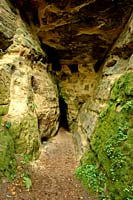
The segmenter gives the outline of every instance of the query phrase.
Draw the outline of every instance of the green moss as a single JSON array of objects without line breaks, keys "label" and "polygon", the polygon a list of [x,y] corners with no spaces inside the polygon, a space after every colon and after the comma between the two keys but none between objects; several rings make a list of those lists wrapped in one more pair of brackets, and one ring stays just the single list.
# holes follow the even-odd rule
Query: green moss
[{"label": "green moss", "polygon": [[2,116],[6,115],[8,111],[8,107],[10,106],[6,105],[0,105],[0,116]]},{"label": "green moss", "polygon": [[21,122],[6,121],[4,124],[1,124],[0,131],[0,175],[0,179],[3,175],[8,177],[9,178],[14,178],[15,176],[16,164],[15,157],[16,157],[21,154],[25,158],[29,160],[36,159],[39,154],[38,152],[40,144],[39,141],[39,136],[37,124],[37,119],[35,116],[28,114],[25,118],[21,120]]},{"label": "green moss", "polygon": [[14,149],[14,144],[12,138],[7,130],[1,128],[0,133],[0,172],[1,176],[3,175],[8,177],[9,178],[13,178],[14,174],[15,176],[16,165]]},{"label": "green moss", "polygon": [[15,153],[21,154],[20,153],[28,154],[32,157],[30,158],[36,158],[36,157],[38,154],[39,147],[40,145],[38,129],[38,125],[37,118],[35,116],[31,115],[28,115],[23,118],[20,123],[14,122],[13,121],[12,125],[9,130],[10,134],[13,138],[15,145]]},{"label": "green moss", "polygon": [[[132,116],[133,110],[133,105],[132,101],[133,93],[133,73],[128,72],[117,80],[114,85],[111,92],[111,96],[106,109],[101,113],[97,124],[94,132],[91,138],[90,147],[83,157],[82,160],[82,164],[79,171],[76,175],[86,186],[90,190],[99,195],[101,199],[122,200],[129,200],[133,199],[133,179],[132,181],[133,173],[132,167],[133,157],[133,126],[132,128],[133,122]],[[97,173],[98,173],[96,182],[97,186],[100,190],[95,190],[95,184],[90,186],[88,183],[88,179],[89,175],[83,176],[82,171],[89,165],[93,165],[97,167]],[[101,184],[98,180],[99,174],[104,174],[106,178],[103,185],[101,190]]]}]

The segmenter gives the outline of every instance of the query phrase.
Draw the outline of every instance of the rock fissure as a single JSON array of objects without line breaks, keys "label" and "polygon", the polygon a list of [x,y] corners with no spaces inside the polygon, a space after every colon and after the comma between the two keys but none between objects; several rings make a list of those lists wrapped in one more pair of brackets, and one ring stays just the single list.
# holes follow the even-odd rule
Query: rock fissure
[{"label": "rock fissure", "polygon": [[63,98],[64,97],[59,96],[59,101],[60,115],[60,122],[59,127],[62,127],[66,129],[67,130],[69,130],[69,127],[67,117],[68,107]]}]

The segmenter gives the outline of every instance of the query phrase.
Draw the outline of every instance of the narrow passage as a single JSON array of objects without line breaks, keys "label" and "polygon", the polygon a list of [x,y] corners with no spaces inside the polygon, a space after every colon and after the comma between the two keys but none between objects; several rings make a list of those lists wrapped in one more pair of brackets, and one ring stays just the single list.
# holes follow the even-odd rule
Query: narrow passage
[{"label": "narrow passage", "polygon": [[95,200],[95,198],[90,196],[74,177],[73,174],[74,170],[78,164],[75,157],[74,150],[74,146],[71,134],[60,127],[59,133],[52,139],[45,144],[42,144],[41,150],[41,154],[38,160],[32,163],[30,170],[31,177],[33,185],[29,192],[25,190],[27,189],[21,188],[16,188],[16,194],[12,197],[11,194],[9,199],[5,192],[2,196],[5,198],[0,198],[0,200],[8,200],[6,199],[15,200]]}]

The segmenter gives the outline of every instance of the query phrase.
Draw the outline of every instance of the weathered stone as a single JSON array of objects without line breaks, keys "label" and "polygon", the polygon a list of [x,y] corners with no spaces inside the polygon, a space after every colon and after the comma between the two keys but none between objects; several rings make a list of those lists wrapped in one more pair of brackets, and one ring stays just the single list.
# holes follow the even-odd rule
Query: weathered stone
[{"label": "weathered stone", "polygon": [[50,1],[46,0],[42,1],[38,0],[24,0],[26,1],[18,0],[19,1],[10,0],[20,9],[20,13],[23,7],[23,16],[25,16],[25,20],[30,21],[37,27],[37,34],[44,45],[44,49],[47,49],[48,46],[56,49],[57,55],[52,55],[48,50],[52,57],[58,57],[58,58],[62,64],[89,63],[90,61],[94,65],[102,60],[107,52],[114,42],[119,35],[121,31],[128,19],[132,10],[133,3],[129,0],[120,1],[104,0],[101,3],[101,0],[86,0],[78,1],[80,0],[66,1]]},{"label": "weathered stone", "polygon": [[[133,69],[131,66],[131,61],[133,49],[133,31],[132,27],[133,23],[133,13],[132,13],[129,20],[124,29],[120,35],[118,39],[113,46],[110,52],[109,53],[108,57],[105,61],[105,63],[103,69],[103,75],[106,76],[110,76],[113,80],[113,77],[114,75],[114,80],[116,75],[117,76],[120,75],[124,73],[124,71],[129,70],[127,69],[131,70]],[[114,65],[110,66],[108,66],[109,63],[113,61],[114,59],[116,62]]]},{"label": "weathered stone", "polygon": [[0,63],[0,105],[5,105],[9,104],[10,92],[10,86],[11,76],[9,72],[7,71],[6,66],[2,66],[1,64],[1,60]]},{"label": "weathered stone", "polygon": [[[125,73],[125,71],[131,71],[133,70],[133,66],[132,55],[129,55],[129,57],[125,59],[125,57],[121,57],[121,55],[115,55],[114,53],[114,49],[119,48],[123,48],[124,46],[128,46],[128,44],[131,44],[132,40],[132,36],[133,32],[131,30],[132,23],[133,19],[133,15],[132,14],[128,22],[123,31],[120,35],[117,41],[116,41],[103,65],[102,74],[102,76],[98,83],[96,89],[95,87],[95,92],[82,106],[80,110],[76,121],[77,125],[76,125],[74,130],[77,135],[77,138],[74,133],[74,140],[76,139],[75,144],[78,144],[79,138],[81,139],[80,143],[77,148],[79,153],[79,158],[81,156],[83,151],[87,148],[88,140],[93,133],[95,129],[99,114],[106,108],[108,99],[110,98],[112,87],[114,83],[121,75]],[[118,107],[117,110],[121,112],[121,107]],[[133,46],[128,47],[131,49],[132,47]],[[83,139],[83,143],[82,145],[82,141]],[[91,114],[94,113],[93,115]],[[91,126],[86,126],[89,125]],[[86,143],[85,141],[86,138]]]},{"label": "weathered stone", "polygon": [[[131,15],[133,4],[130,0],[116,1],[118,0],[86,0],[82,1],[76,0],[71,1],[35,0],[10,0],[19,10],[15,9],[5,0],[1,0],[0,31],[0,87],[0,128],[4,124],[10,135],[6,142],[6,137],[2,140],[4,144],[2,147],[3,156],[1,161],[0,170],[3,170],[3,164],[8,167],[11,159],[6,147],[11,139],[15,148],[14,150],[10,147],[12,153],[24,153],[36,157],[39,147],[41,137],[49,138],[57,132],[60,119],[60,126],[63,121],[62,117],[67,121],[68,127],[73,133],[74,141],[79,158],[90,144],[94,147],[92,143],[96,141],[91,138],[97,129],[96,124],[99,123],[99,115],[104,118],[107,113],[108,118],[115,116],[111,126],[110,131],[114,130],[115,121],[116,115],[121,116],[119,120],[127,120],[123,115],[123,105],[119,96],[118,86],[116,92],[112,92],[112,87],[114,83],[126,70],[132,71],[133,62],[132,57],[133,48],[132,39],[133,30],[132,26],[133,16]],[[102,167],[104,156],[100,151],[104,142],[108,130],[101,130],[97,138],[100,142],[98,148],[101,144],[97,157],[91,152],[87,155],[89,159],[99,163]],[[107,105],[110,94],[113,103],[117,100],[116,113],[112,112],[109,116],[109,110],[105,109]],[[131,94],[131,86],[127,85],[126,91],[127,99]],[[128,109],[131,105],[131,102],[124,102],[124,108]],[[47,71],[51,72],[56,81],[54,82]],[[99,139],[99,135],[103,132],[106,134]],[[42,48],[47,51],[48,57],[46,55]],[[129,136],[131,139],[131,132],[129,129]],[[6,154],[9,160],[4,159]],[[129,125],[133,122],[129,119]],[[0,138],[4,135],[2,131]],[[104,126],[104,122],[99,128]],[[48,67],[47,61],[50,63]],[[59,106],[61,113],[59,114]],[[106,111],[101,113],[103,109]]]},{"label": "weathered stone", "polygon": [[34,93],[34,100],[35,108],[38,119],[38,126],[40,134],[41,137],[45,137],[47,138],[55,135],[58,129],[59,123],[59,104],[57,87],[56,86],[52,80],[52,78],[49,73],[48,75],[46,68],[47,68],[47,65],[44,65],[40,63],[41,64],[36,65],[34,68],[32,76],[32,86]]},{"label": "weathered stone", "polygon": [[[97,175],[95,181],[97,184],[97,191],[95,191],[95,186],[91,184],[91,188],[88,184],[88,189],[99,194],[100,197],[104,195],[104,197],[108,197],[110,199],[117,199],[119,200],[128,198],[132,198],[132,192],[131,188],[132,182],[132,156],[133,143],[131,142],[132,138],[132,134],[133,126],[132,128],[133,121],[132,117],[133,107],[132,96],[133,98],[133,82],[132,84],[133,77],[133,73],[129,72],[119,78],[114,84],[111,93],[110,99],[105,110],[101,114],[99,118],[95,129],[90,139],[89,147],[82,159],[83,167],[85,165],[94,167],[97,166]],[[80,179],[83,180],[84,184],[88,181],[88,177],[81,174]],[[102,175],[104,182],[99,182],[99,174]],[[127,193],[126,188],[130,188]],[[120,111],[117,107],[121,107]]]},{"label": "weathered stone", "polygon": [[88,99],[88,98],[94,95],[94,91],[97,85],[98,81],[98,74],[94,70],[91,64],[89,65],[90,64],[86,65],[77,65],[77,70],[74,70],[73,72],[72,66],[63,65],[60,72],[56,72],[56,75],[58,82],[60,94],[64,99],[64,100],[67,105],[67,116],[69,127],[72,131],[73,127],[73,124],[77,118],[78,114],[79,111],[83,103],[84,104]]},{"label": "weathered stone", "polygon": [[[10,97],[9,108],[8,113],[4,113],[7,114],[2,118],[2,122],[10,122],[11,124],[10,133],[14,141],[15,148],[15,152],[18,153],[28,153],[32,155],[34,157],[39,148],[39,143],[38,122],[37,118],[34,112],[31,108],[30,105],[32,103],[33,95],[31,89],[31,61],[27,61],[22,58],[19,54],[6,54],[1,61],[1,65],[5,64],[3,65],[5,66],[7,62],[9,67],[10,66],[14,66],[12,73],[11,79],[11,83],[9,83],[8,88],[9,90],[10,88]],[[34,143],[36,143],[36,149],[34,144]]]},{"label": "weathered stone", "polygon": [[12,12],[9,2],[5,1],[6,0],[1,0],[0,7],[0,51],[1,49],[0,53],[13,43],[13,40],[12,39],[15,33],[16,27],[16,15]]},{"label": "weathered stone", "polygon": [[[11,124],[11,127],[9,127],[9,132],[13,139],[15,148],[15,153],[20,153],[29,154],[31,158],[35,158],[38,153],[39,148],[41,139],[41,136],[53,136],[57,132],[59,123],[59,111],[57,89],[53,82],[51,77],[47,74],[47,65],[42,63],[43,58],[45,58],[45,54],[42,50],[39,42],[37,37],[32,33],[30,29],[21,19],[18,14],[16,17],[16,30],[13,39],[13,43],[1,57],[0,64],[0,68],[2,73],[0,74],[1,80],[1,104],[9,104],[8,112],[1,110],[1,115],[4,115],[1,118],[1,123]],[[38,135],[40,131],[41,135]]]},{"label": "weathered stone", "polygon": [[11,127],[9,128],[9,132],[12,137],[14,141],[15,153],[27,154],[31,156],[31,158],[36,158],[38,155],[38,151],[40,146],[40,142],[38,130],[38,121],[36,115],[33,115],[33,113],[27,113],[27,115],[23,116],[23,120],[21,117],[21,122],[19,118],[19,121],[13,119],[13,116],[9,116],[8,119],[7,118],[5,119],[9,122],[11,122]]}]

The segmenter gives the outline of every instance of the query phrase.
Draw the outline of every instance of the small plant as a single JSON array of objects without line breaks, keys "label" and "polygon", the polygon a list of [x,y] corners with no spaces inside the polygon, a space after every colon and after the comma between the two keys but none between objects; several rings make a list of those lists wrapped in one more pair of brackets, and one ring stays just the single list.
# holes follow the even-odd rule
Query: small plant
[{"label": "small plant", "polygon": [[127,200],[133,200],[133,184],[129,186],[124,189],[124,191],[126,195],[127,197],[128,195]]},{"label": "small plant", "polygon": [[101,199],[107,199],[105,198],[106,196],[104,191],[105,189],[106,178],[105,174],[100,171],[99,170],[97,166],[95,165],[83,164],[85,165],[83,165],[79,167],[75,170],[75,176],[80,180],[82,180],[82,182],[87,188],[88,189],[92,190],[92,192],[96,192],[100,194],[101,197],[105,197]]},{"label": "small plant", "polygon": [[0,48],[0,54],[4,53],[3,49]]},{"label": "small plant", "polygon": [[21,162],[22,162],[22,164],[26,165],[30,162],[31,158],[31,155],[27,154],[24,154],[22,155],[23,159]]},{"label": "small plant", "polygon": [[16,177],[16,171],[12,171],[8,177],[9,179],[9,181],[13,181]]},{"label": "small plant", "polygon": [[32,185],[31,176],[29,170],[28,163],[29,163],[31,159],[31,155],[27,154],[21,154],[20,157],[20,167],[19,172],[20,170],[19,175],[22,179],[24,184],[24,185],[27,189],[28,190],[30,189]]},{"label": "small plant", "polygon": [[126,104],[125,103],[122,107],[122,109],[128,110],[133,108],[133,100],[129,100],[131,101],[127,101]]},{"label": "small plant", "polygon": [[27,189],[28,190],[31,188],[32,184],[31,177],[30,179],[30,174],[23,174],[25,173],[21,174],[22,179],[23,177],[23,182],[25,186]]},{"label": "small plant", "polygon": [[5,126],[8,130],[10,128],[12,124],[11,123],[10,121],[6,121],[5,124]]},{"label": "small plant", "polygon": [[123,127],[119,127],[119,129],[117,133],[116,144],[117,142],[117,144],[122,142],[123,141],[127,140],[128,135],[127,137],[127,131],[128,129],[126,125]]},{"label": "small plant", "polygon": [[115,181],[119,179],[119,173],[116,173],[118,169],[122,168],[123,164],[124,166],[125,161],[125,157],[121,152],[119,148],[117,148],[118,144],[122,143],[123,141],[127,140],[127,131],[128,129],[126,123],[123,127],[119,127],[116,135],[112,136],[106,143],[105,148],[105,150],[104,150],[107,155],[107,156],[110,160],[111,167],[110,168],[110,176],[113,181]]}]

